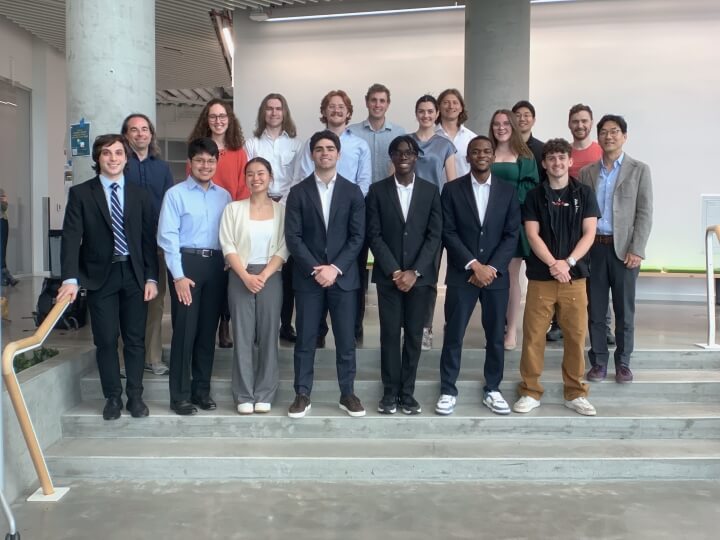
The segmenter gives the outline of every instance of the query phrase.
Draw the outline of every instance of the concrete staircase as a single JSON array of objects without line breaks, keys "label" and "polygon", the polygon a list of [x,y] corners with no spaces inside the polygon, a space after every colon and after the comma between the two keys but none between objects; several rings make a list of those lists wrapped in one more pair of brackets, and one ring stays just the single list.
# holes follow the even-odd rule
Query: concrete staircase
[{"label": "concrete staircase", "polygon": [[[292,349],[281,349],[281,386],[271,414],[240,417],[235,411],[230,392],[230,351],[218,349],[212,391],[219,410],[181,418],[169,410],[168,378],[145,374],[145,394],[152,416],[135,420],[125,413],[119,421],[105,423],[100,416],[103,404],[97,372],[87,372],[81,383],[83,402],[63,415],[63,438],[45,452],[52,475],[61,478],[170,479],[373,480],[475,480],[704,479],[720,477],[720,354],[703,351],[636,351],[633,360],[635,383],[619,386],[613,379],[591,386],[590,399],[599,412],[596,418],[581,417],[563,406],[560,373],[561,351],[547,349],[544,405],[527,415],[496,416],[481,404],[483,350],[465,350],[456,412],[450,417],[435,416],[434,405],[438,395],[439,350],[423,353],[415,394],[424,409],[420,416],[384,416],[375,412],[381,393],[378,349],[358,349],[358,371],[355,389],[368,411],[366,418],[352,419],[339,410],[333,350],[318,351],[312,410],[305,419],[293,420],[285,415],[292,398]],[[507,355],[503,391],[509,402],[514,401],[518,376],[519,352]]]}]

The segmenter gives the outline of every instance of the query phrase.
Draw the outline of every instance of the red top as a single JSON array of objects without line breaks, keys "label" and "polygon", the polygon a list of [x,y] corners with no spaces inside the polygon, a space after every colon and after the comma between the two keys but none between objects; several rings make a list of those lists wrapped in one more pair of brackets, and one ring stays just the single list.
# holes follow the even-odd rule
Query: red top
[{"label": "red top", "polygon": [[569,176],[578,179],[580,170],[589,164],[599,161],[602,157],[602,150],[597,142],[593,141],[586,149],[580,150],[573,148],[571,156],[573,160],[573,164],[569,169]]},{"label": "red top", "polygon": [[[236,150],[230,150],[226,149],[220,150],[216,172],[213,178],[214,183],[228,191],[233,201],[236,201],[250,198],[250,192],[246,184],[244,171],[248,158],[244,148]],[[188,162],[186,166],[186,173],[190,174],[190,166]]]}]

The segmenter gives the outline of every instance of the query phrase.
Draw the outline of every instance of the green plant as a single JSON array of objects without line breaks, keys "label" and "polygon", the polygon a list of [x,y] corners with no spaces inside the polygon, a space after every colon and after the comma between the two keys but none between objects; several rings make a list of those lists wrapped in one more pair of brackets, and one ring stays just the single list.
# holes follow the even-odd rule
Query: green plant
[{"label": "green plant", "polygon": [[43,347],[33,351],[32,357],[27,357],[24,353],[15,357],[14,362],[14,367],[16,372],[20,372],[28,368],[44,361],[59,354],[57,349]]}]

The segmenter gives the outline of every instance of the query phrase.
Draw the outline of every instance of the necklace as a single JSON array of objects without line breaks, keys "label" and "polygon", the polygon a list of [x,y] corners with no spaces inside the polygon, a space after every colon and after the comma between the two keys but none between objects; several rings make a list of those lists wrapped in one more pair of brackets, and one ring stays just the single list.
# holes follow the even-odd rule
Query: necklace
[{"label": "necklace", "polygon": [[552,189],[553,194],[555,198],[552,202],[553,206],[557,206],[564,207],[569,206],[569,203],[565,202],[563,199],[568,191],[570,185],[566,185],[562,190],[558,190]]}]

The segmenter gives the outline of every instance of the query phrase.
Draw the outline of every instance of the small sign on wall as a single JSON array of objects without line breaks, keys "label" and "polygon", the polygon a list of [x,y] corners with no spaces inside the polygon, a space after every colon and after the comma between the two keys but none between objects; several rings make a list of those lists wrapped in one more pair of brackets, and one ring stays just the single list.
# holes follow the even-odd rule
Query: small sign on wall
[{"label": "small sign on wall", "polygon": [[85,122],[83,117],[78,124],[72,124],[70,127],[71,152],[73,157],[78,156],[90,156],[90,124]]}]

